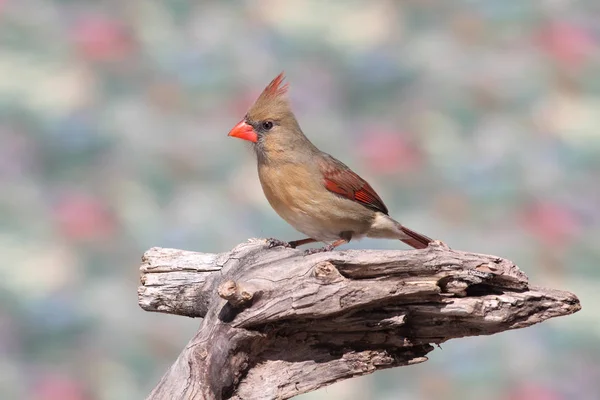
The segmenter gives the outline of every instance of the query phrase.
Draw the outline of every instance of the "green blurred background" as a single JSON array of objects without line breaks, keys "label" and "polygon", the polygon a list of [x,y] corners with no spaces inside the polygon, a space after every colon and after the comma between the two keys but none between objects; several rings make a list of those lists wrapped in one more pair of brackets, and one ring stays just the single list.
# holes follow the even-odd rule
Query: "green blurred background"
[{"label": "green blurred background", "polygon": [[[398,220],[457,249],[495,254],[516,261],[534,283],[574,291],[582,301],[583,311],[524,330],[448,342],[425,363],[350,380],[301,397],[307,399],[474,399],[547,400],[600,398],[600,266],[600,3],[596,1],[523,0],[293,1],[0,0],[0,399],[69,400],[124,400],[145,398],[199,326],[199,320],[143,312],[137,305],[140,255],[152,245],[208,252],[223,252],[250,237],[300,238],[269,208],[258,183],[253,155],[246,144],[226,136],[264,86],[283,69],[287,74],[293,106],[306,134],[323,150],[337,156],[370,181]],[[363,240],[345,248],[405,248],[396,241]]]}]

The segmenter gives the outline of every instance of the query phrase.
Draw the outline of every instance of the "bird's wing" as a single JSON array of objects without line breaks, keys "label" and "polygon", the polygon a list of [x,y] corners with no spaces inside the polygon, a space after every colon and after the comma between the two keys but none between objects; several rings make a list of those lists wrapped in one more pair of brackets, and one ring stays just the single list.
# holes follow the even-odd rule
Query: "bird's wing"
[{"label": "bird's wing", "polygon": [[330,155],[323,153],[323,157],[319,159],[319,166],[324,178],[324,183],[327,190],[359,203],[372,210],[381,212],[387,215],[389,211],[379,196],[369,184],[344,164]]}]

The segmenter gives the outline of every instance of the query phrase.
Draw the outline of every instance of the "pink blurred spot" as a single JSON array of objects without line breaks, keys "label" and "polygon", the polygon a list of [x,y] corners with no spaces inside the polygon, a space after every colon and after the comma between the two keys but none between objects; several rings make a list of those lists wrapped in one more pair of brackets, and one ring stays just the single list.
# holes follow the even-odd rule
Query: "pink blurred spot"
[{"label": "pink blurred spot", "polygon": [[559,62],[566,64],[566,66],[576,67],[580,65],[594,50],[595,45],[594,40],[590,33],[581,27],[565,22],[560,21],[548,24],[540,33],[540,45],[548,54]]},{"label": "pink blurred spot", "polygon": [[246,90],[248,91],[243,91],[239,94],[233,96],[230,108],[233,110],[234,115],[239,116],[240,120],[241,120],[260,94],[259,92],[258,94],[254,91],[250,91]]},{"label": "pink blurred spot", "polygon": [[576,217],[567,208],[548,202],[541,202],[532,205],[524,217],[523,223],[532,233],[549,246],[556,246],[563,245],[579,232],[580,224]]},{"label": "pink blurred spot", "polygon": [[380,129],[372,131],[366,132],[363,139],[359,145],[359,154],[365,159],[368,164],[375,172],[386,173],[410,172],[418,168],[421,162],[421,156],[416,148],[410,145],[405,139],[406,135],[402,133]]},{"label": "pink blurred spot", "polygon": [[56,219],[60,230],[66,237],[76,240],[94,240],[106,238],[111,236],[115,229],[115,223],[114,219],[107,209],[99,200],[89,196],[80,194],[70,194],[59,201],[54,210]]},{"label": "pink blurred spot", "polygon": [[132,51],[133,45],[132,39],[123,26],[117,22],[98,16],[89,16],[81,19],[76,23],[72,30],[72,36],[81,54],[88,59],[95,61],[110,61],[119,60],[123,58]]},{"label": "pink blurred spot", "polygon": [[33,387],[32,400],[86,400],[90,398],[85,395],[85,391],[80,384],[71,378],[52,373],[48,373],[39,380]]},{"label": "pink blurred spot", "polygon": [[563,398],[560,394],[553,390],[552,389],[533,384],[523,384],[522,386],[518,387],[511,392],[506,395],[505,400],[562,400]]}]

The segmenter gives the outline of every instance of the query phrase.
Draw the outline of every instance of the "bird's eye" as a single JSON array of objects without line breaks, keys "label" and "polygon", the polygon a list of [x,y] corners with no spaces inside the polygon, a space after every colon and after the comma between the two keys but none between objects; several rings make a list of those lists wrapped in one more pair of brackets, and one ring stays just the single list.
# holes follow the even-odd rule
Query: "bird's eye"
[{"label": "bird's eye", "polygon": [[269,120],[262,122],[262,128],[267,131],[273,128],[273,122]]}]

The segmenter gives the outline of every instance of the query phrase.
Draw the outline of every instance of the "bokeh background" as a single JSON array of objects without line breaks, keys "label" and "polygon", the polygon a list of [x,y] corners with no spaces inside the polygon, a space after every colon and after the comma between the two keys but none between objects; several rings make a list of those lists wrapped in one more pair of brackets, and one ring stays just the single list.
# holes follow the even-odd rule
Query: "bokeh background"
[{"label": "bokeh background", "polygon": [[[573,291],[582,299],[583,311],[521,331],[448,342],[426,363],[350,380],[307,395],[301,399],[434,399],[547,400],[600,398],[600,249],[600,2],[555,0],[287,1],[1,0],[0,9],[0,399],[69,400],[127,400],[144,398],[199,326],[199,320],[143,312],[137,305],[140,254],[153,245],[221,253],[250,237],[300,238],[269,208],[258,183],[253,155],[246,143],[225,136],[265,85],[283,69],[287,72],[292,102],[304,131],[320,148],[337,156],[370,181],[398,220],[455,248],[499,255],[516,261],[534,283]],[[398,242],[365,240],[347,248],[404,248]]]}]

